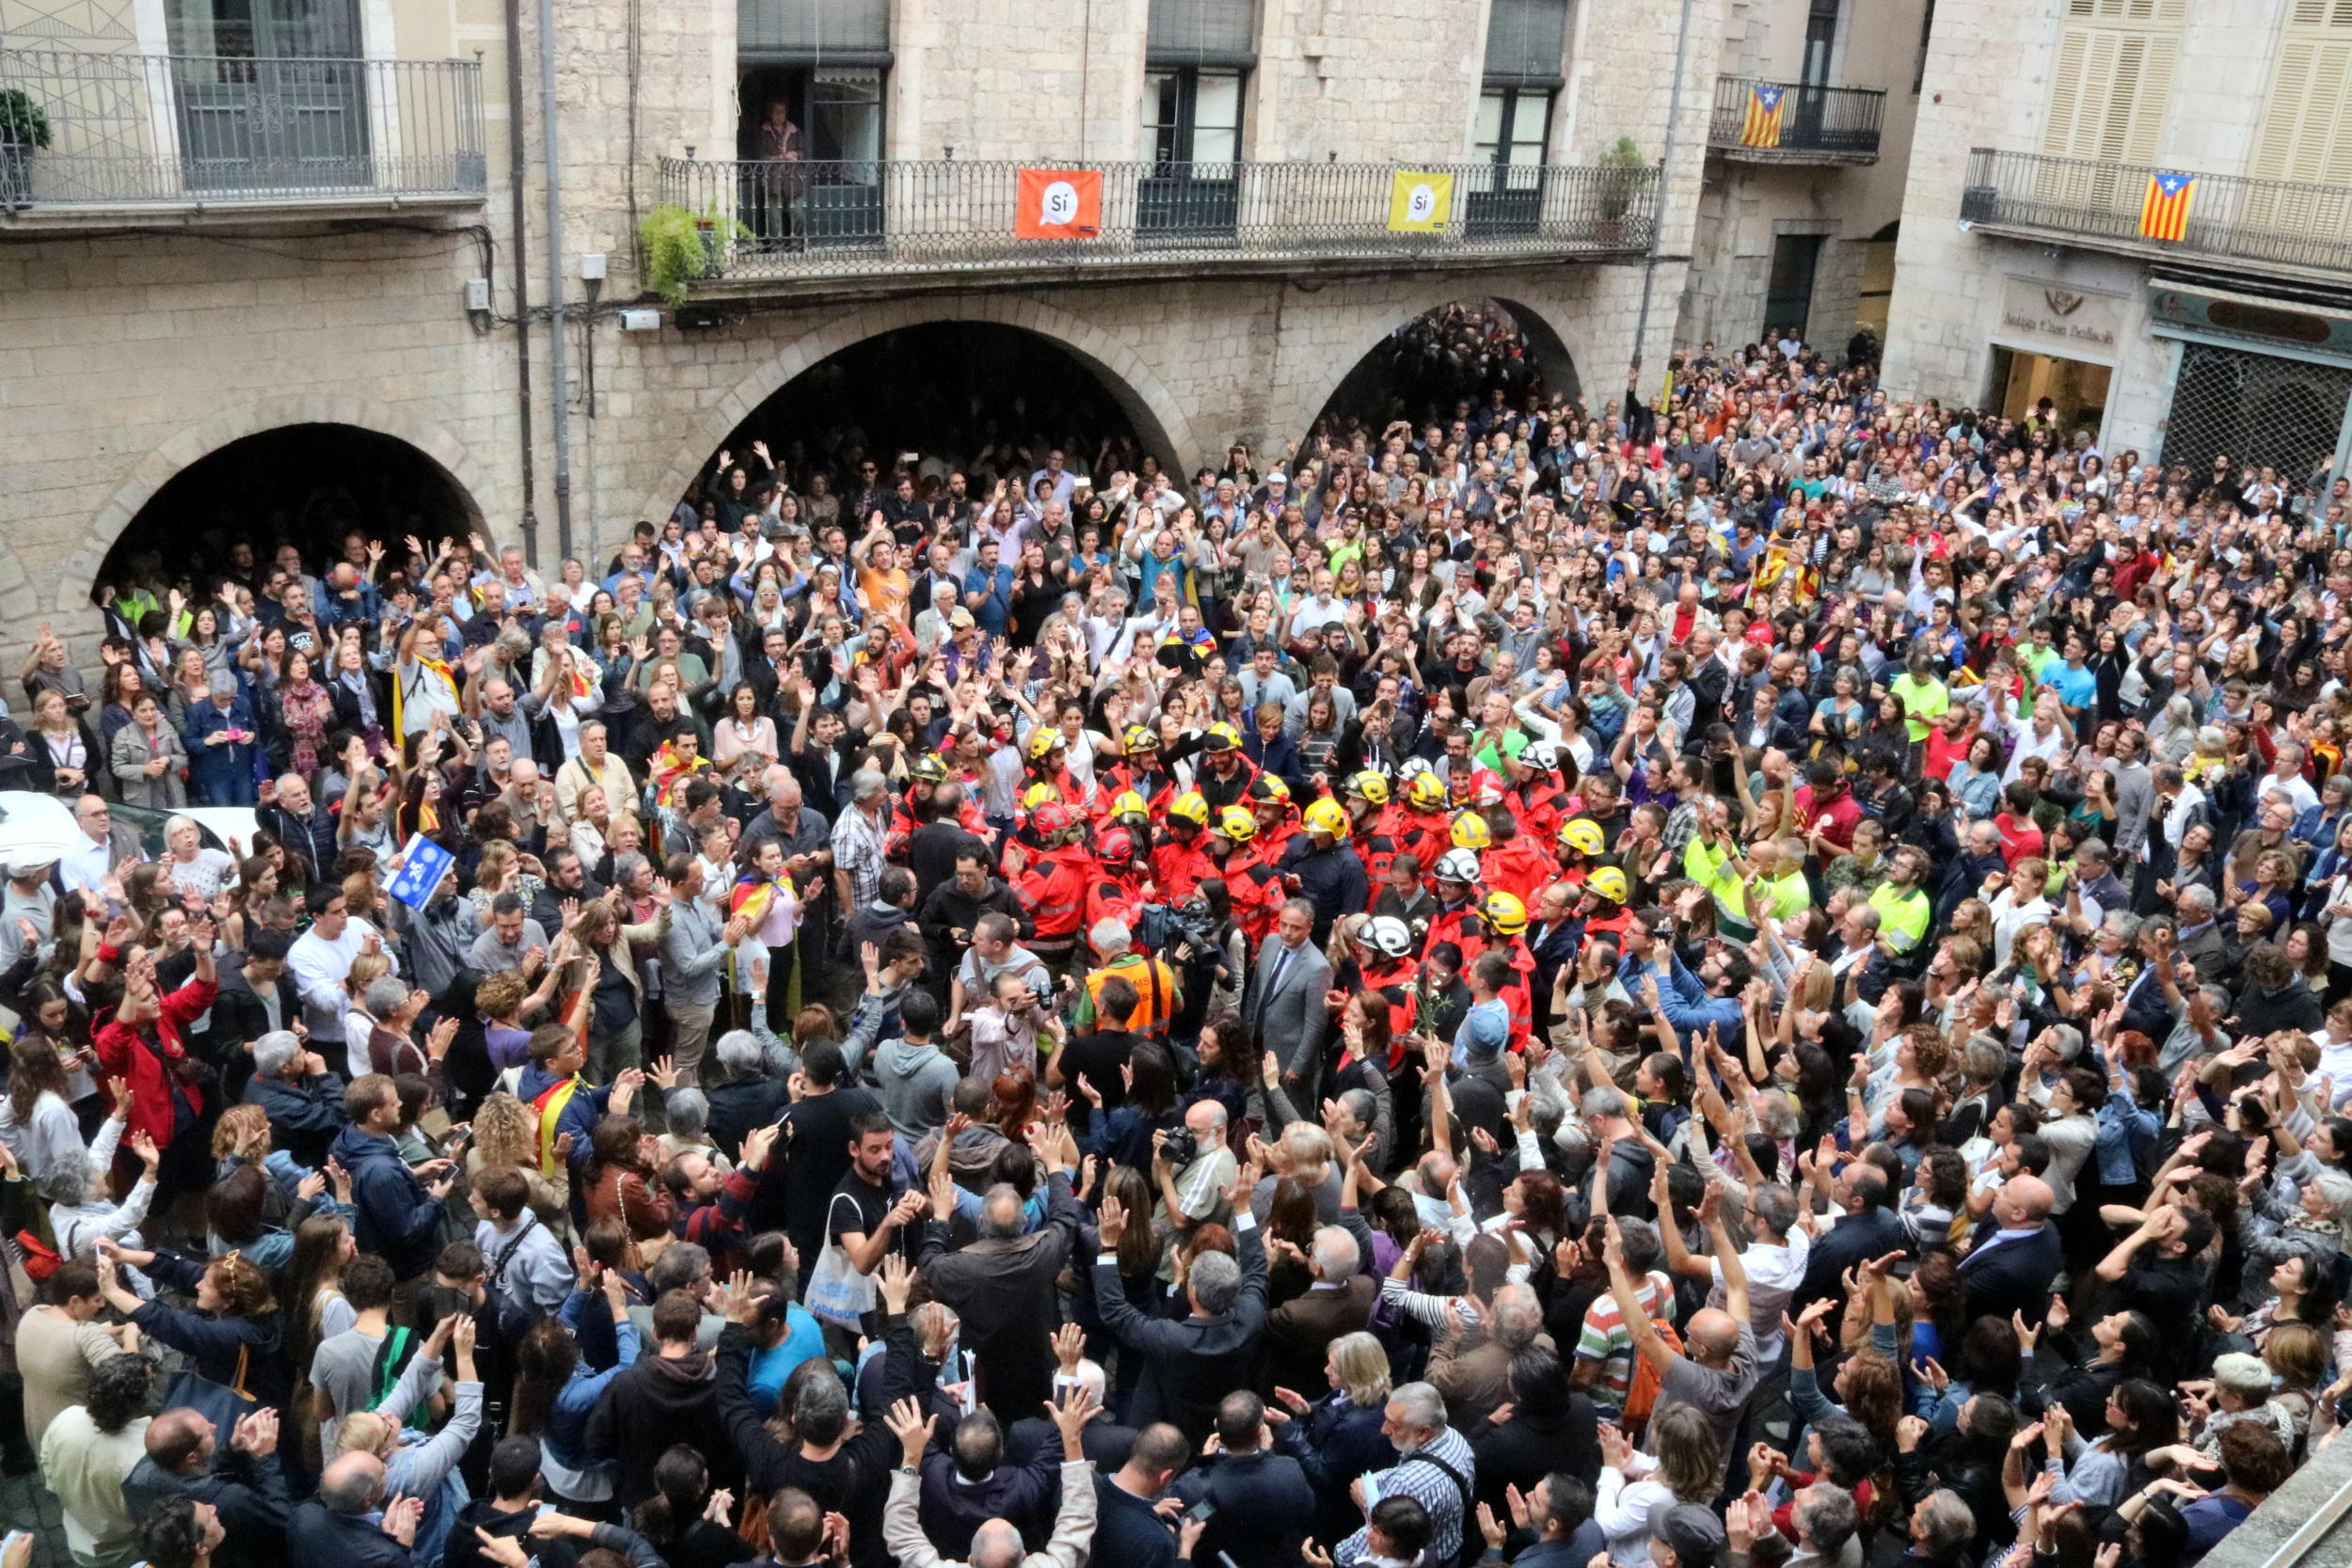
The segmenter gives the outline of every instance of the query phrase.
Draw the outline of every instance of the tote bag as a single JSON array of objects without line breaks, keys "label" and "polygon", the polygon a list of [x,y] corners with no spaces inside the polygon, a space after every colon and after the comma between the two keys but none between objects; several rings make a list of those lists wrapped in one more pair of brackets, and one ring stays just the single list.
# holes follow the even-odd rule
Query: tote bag
[{"label": "tote bag", "polygon": [[[855,1270],[845,1250],[830,1239],[832,1208],[828,1208],[828,1239],[813,1269],[804,1305],[820,1321],[852,1332],[860,1331],[863,1315],[875,1306],[874,1282]],[[836,1205],[849,1195],[835,1194],[832,1202]]]}]

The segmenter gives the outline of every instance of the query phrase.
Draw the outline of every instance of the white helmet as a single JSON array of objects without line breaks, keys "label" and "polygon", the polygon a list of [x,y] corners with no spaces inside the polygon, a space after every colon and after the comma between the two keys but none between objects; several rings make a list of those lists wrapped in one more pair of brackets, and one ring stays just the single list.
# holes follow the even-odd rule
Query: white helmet
[{"label": "white helmet", "polygon": [[1359,935],[1359,940],[1384,957],[1394,958],[1406,957],[1411,950],[1413,942],[1412,933],[1403,920],[1391,916],[1375,916],[1366,923]]},{"label": "white helmet", "polygon": [[1400,786],[1407,784],[1416,777],[1422,775],[1436,776],[1436,769],[1428,759],[1419,756],[1409,756],[1400,765],[1398,775]]},{"label": "white helmet", "polygon": [[1483,874],[1477,855],[1472,851],[1460,847],[1447,850],[1438,861],[1435,871],[1436,879],[1473,886],[1480,881]]},{"label": "white helmet", "polygon": [[1556,771],[1560,765],[1560,749],[1556,742],[1549,740],[1536,740],[1528,745],[1521,753],[1521,760],[1539,770],[1549,772]]}]

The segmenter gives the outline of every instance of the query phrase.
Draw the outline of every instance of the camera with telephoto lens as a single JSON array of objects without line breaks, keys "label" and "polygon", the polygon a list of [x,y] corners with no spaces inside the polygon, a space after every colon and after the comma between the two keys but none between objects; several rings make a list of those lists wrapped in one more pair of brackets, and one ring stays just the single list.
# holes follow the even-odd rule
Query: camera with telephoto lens
[{"label": "camera with telephoto lens", "polygon": [[1171,1168],[1180,1170],[1193,1163],[1199,1156],[1198,1135],[1188,1127],[1180,1126],[1169,1132],[1163,1145],[1162,1151]]},{"label": "camera with telephoto lens", "polygon": [[1156,904],[1143,906],[1135,931],[1136,944],[1141,951],[1171,953],[1179,943],[1190,949],[1185,958],[1202,957],[1214,952],[1216,944],[1209,924],[1207,903],[1196,896],[1178,908]]}]

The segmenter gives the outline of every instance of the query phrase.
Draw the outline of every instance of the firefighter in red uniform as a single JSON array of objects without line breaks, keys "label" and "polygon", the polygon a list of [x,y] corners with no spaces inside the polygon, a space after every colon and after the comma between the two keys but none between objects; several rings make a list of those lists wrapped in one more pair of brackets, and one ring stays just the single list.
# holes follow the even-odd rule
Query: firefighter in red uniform
[{"label": "firefighter in red uniform", "polygon": [[1085,811],[1088,800],[1067,767],[1067,739],[1057,726],[1041,725],[1032,730],[1024,747],[1027,773],[1032,783],[1050,784],[1057,789],[1058,800],[1075,811]]},{"label": "firefighter in red uniform", "polygon": [[1520,834],[1538,846],[1549,844],[1567,815],[1568,792],[1562,786],[1558,776],[1559,752],[1556,742],[1538,740],[1531,743],[1506,766],[1517,777],[1505,789],[1503,803],[1518,826]]},{"label": "firefighter in red uniform", "polygon": [[1116,825],[1099,833],[1094,846],[1095,857],[1080,930],[1089,932],[1100,920],[1115,919],[1134,928],[1142,905],[1154,900],[1149,867],[1138,863],[1136,833]]},{"label": "firefighter in red uniform", "polygon": [[1024,944],[1050,963],[1066,965],[1076,945],[1096,865],[1094,856],[1082,843],[1087,825],[1065,804],[1056,800],[1035,810],[1030,823],[1041,844],[1035,859],[1017,845],[1007,847],[1003,863],[1034,923],[1036,935]]},{"label": "firefighter in red uniform", "polygon": [[1623,950],[1625,933],[1634,923],[1634,914],[1627,906],[1629,891],[1625,872],[1614,866],[1604,865],[1594,868],[1584,881],[1582,941],[1587,942],[1605,937]]},{"label": "firefighter in red uniform", "polygon": [[1438,858],[1434,874],[1434,890],[1438,901],[1438,910],[1431,918],[1422,947],[1423,953],[1441,942],[1453,942],[1460,951],[1465,970],[1486,945],[1476,900],[1477,886],[1482,875],[1476,853],[1469,848],[1451,848]]},{"label": "firefighter in red uniform", "polygon": [[1523,1051],[1532,1036],[1534,958],[1521,939],[1529,924],[1526,905],[1510,892],[1490,891],[1482,899],[1479,907],[1488,940],[1486,951],[1507,954],[1514,975],[1502,989],[1499,995],[1505,1003],[1511,1018],[1510,1050]]},{"label": "firefighter in red uniform", "polygon": [[1249,787],[1248,800],[1241,804],[1254,813],[1258,827],[1257,852],[1271,863],[1279,863],[1290,839],[1299,831],[1299,822],[1288,787],[1278,775],[1261,773]]},{"label": "firefighter in red uniform", "polygon": [[1097,784],[1107,796],[1132,791],[1154,813],[1164,809],[1176,794],[1175,776],[1158,765],[1159,738],[1156,733],[1145,725],[1129,725],[1122,736],[1123,760],[1097,773]]},{"label": "firefighter in red uniform", "polygon": [[1208,852],[1206,827],[1211,814],[1207,802],[1198,792],[1188,792],[1174,799],[1166,809],[1167,827],[1151,851],[1152,876],[1164,902],[1176,907],[1190,899],[1200,879],[1219,874]]},{"label": "firefighter in red uniform", "polygon": [[1349,814],[1351,837],[1363,863],[1373,897],[1376,898],[1390,863],[1403,847],[1397,835],[1396,819],[1401,815],[1391,803],[1388,779],[1375,771],[1362,771],[1350,775],[1342,785],[1342,799]]},{"label": "firefighter in red uniform", "polygon": [[1013,841],[1032,850],[1042,850],[1046,846],[1036,826],[1038,815],[1049,806],[1064,804],[1060,790],[1051,783],[1037,782],[1026,785],[1015,816]]},{"label": "firefighter in red uniform", "polygon": [[1557,832],[1557,863],[1560,869],[1560,879],[1581,886],[1606,851],[1604,836],[1598,824],[1586,817],[1575,817],[1562,823]]},{"label": "firefighter in red uniform", "polygon": [[1406,785],[1406,807],[1394,833],[1399,850],[1412,853],[1422,867],[1431,867],[1451,845],[1451,819],[1445,786],[1424,764],[1422,769],[1410,775]]},{"label": "firefighter in red uniform", "polygon": [[1558,866],[1546,840],[1525,831],[1522,823],[1506,809],[1490,808],[1486,817],[1494,844],[1482,859],[1489,887],[1514,895],[1524,909],[1533,907],[1541,890],[1556,879]]},{"label": "firefighter in red uniform", "polygon": [[1258,837],[1258,820],[1246,806],[1228,806],[1218,816],[1216,831],[1205,835],[1214,874],[1225,882],[1233,919],[1242,930],[1252,952],[1264,941],[1288,895],[1279,867],[1252,841]]},{"label": "firefighter in red uniform", "polygon": [[1391,1036],[1391,1061],[1381,1065],[1391,1071],[1402,1059],[1403,1043],[1415,1029],[1418,1018],[1418,982],[1420,966],[1413,954],[1413,935],[1405,922],[1392,916],[1375,916],[1363,924],[1353,942],[1365,990],[1377,992],[1389,1003]]},{"label": "firefighter in red uniform", "polygon": [[930,793],[947,777],[946,765],[936,753],[927,753],[914,761],[910,769],[910,784],[906,790],[895,799],[891,817],[884,838],[884,855],[889,861],[903,863],[912,834],[921,824],[914,814],[913,805],[919,793]]},{"label": "firefighter in red uniform", "polygon": [[1215,813],[1228,806],[1244,803],[1255,781],[1263,776],[1259,768],[1243,754],[1240,733],[1230,723],[1220,721],[1211,724],[1200,743],[1204,759],[1195,773],[1194,786]]}]

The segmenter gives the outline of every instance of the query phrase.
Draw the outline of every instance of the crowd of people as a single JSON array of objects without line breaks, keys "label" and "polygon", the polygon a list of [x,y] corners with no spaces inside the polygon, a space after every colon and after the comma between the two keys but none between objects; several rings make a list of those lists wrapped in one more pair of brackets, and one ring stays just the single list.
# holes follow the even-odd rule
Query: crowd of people
[{"label": "crowd of people", "polygon": [[[1080,1568],[2190,1568],[2336,1436],[2352,1386],[2352,800],[2344,489],[2296,501],[2226,458],[2192,473],[2059,431],[1885,398],[1867,372],[1758,347],[1683,353],[1656,408],[1495,388],[1423,427],[1326,428],[1266,466],[1077,472],[1060,452],[986,485],[912,463],[821,489],[753,448],[594,570],[467,540],[343,538],[332,563],[240,554],[215,583],[117,582],[97,693],[45,628],[22,673],[33,722],[0,730],[15,783],[71,801],[80,838],[0,864],[0,1002],[16,1022],[0,1128],[8,1255],[0,1464],[54,1490],[79,1568],[235,1564]],[[252,804],[254,838],[222,847],[183,816],[153,860],[114,812]]]}]

